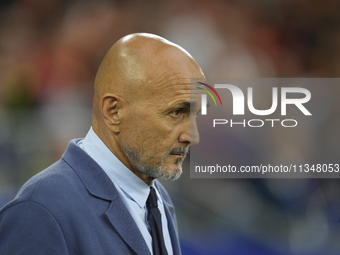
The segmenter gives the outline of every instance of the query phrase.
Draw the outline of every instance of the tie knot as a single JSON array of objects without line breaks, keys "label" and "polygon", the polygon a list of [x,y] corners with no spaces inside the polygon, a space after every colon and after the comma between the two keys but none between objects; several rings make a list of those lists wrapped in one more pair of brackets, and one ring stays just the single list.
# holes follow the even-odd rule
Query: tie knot
[{"label": "tie knot", "polygon": [[150,192],[148,198],[146,202],[147,209],[152,208],[158,207],[157,202],[157,196],[154,188],[152,187],[150,187]]}]

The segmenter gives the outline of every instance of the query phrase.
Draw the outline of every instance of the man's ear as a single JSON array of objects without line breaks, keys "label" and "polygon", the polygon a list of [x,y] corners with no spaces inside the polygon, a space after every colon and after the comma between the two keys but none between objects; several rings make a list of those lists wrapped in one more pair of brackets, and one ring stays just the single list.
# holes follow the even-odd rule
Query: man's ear
[{"label": "man's ear", "polygon": [[121,120],[119,116],[120,111],[119,113],[120,106],[119,97],[113,94],[105,94],[102,99],[101,113],[104,121],[106,125],[112,132],[119,133],[120,131],[120,126]]}]

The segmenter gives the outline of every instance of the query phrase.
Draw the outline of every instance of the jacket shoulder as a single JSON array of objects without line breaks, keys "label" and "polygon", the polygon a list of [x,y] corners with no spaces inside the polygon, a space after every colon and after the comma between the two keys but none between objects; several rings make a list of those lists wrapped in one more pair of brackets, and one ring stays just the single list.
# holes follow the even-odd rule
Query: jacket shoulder
[{"label": "jacket shoulder", "polygon": [[79,179],[76,174],[70,166],[62,159],[55,163],[39,173],[34,176],[25,183],[18,192],[15,198],[5,206],[2,210],[3,211],[11,207],[20,203],[29,201],[37,203],[43,205],[50,201],[57,202],[61,200],[68,201],[62,197],[66,198],[67,194],[74,194],[74,190],[79,186]]}]

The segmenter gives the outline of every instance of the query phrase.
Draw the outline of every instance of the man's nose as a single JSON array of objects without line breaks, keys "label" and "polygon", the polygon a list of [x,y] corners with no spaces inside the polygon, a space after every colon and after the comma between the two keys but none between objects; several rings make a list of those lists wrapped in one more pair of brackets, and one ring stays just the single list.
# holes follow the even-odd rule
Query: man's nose
[{"label": "man's nose", "polygon": [[200,139],[198,130],[197,125],[196,118],[191,118],[190,122],[186,124],[185,128],[179,137],[179,142],[184,143],[188,143],[191,145],[193,145],[198,144]]}]

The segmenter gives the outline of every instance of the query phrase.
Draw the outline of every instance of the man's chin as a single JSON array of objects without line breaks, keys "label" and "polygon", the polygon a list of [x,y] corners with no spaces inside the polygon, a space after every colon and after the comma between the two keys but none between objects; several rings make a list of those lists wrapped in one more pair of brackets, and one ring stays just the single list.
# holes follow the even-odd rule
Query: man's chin
[{"label": "man's chin", "polygon": [[166,165],[161,167],[163,168],[159,169],[160,173],[161,173],[159,177],[166,180],[177,180],[181,175],[183,171],[182,170],[182,163],[178,163],[174,164],[170,165],[172,166],[168,166]]},{"label": "man's chin", "polygon": [[170,174],[164,174],[159,177],[160,178],[165,180],[174,181],[178,179],[179,179],[180,175],[181,177],[182,171],[181,169],[180,171],[176,171],[174,174],[173,172]]},{"label": "man's chin", "polygon": [[141,173],[145,174],[152,178],[152,179],[159,178],[166,180],[177,180],[180,176],[182,173],[182,162],[177,161],[177,163],[169,163],[163,162],[163,163],[153,167],[143,164],[140,163],[135,166],[137,170]]}]

